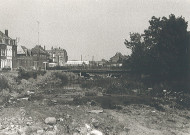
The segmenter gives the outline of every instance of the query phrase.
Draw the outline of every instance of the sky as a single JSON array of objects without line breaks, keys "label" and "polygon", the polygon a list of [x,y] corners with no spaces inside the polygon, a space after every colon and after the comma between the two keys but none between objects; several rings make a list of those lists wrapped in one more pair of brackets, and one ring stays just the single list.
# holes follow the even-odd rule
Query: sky
[{"label": "sky", "polygon": [[[80,60],[82,54],[83,60],[92,60],[93,55],[95,60],[99,60],[104,59],[109,60],[116,52],[120,52],[124,55],[129,55],[130,51],[125,47],[124,42],[125,39],[129,39],[129,32],[137,32],[141,33],[150,26],[148,22],[152,16],[161,17],[166,16],[167,18],[170,14],[174,14],[177,16],[183,16],[186,21],[190,22],[190,0],[0,0],[0,31],[4,32],[5,28],[9,30],[9,36],[12,38],[18,38],[18,45],[25,46],[30,49],[38,44],[38,20],[39,22],[39,44],[42,46],[46,46],[46,49],[50,49],[52,46],[56,47],[60,47],[67,50],[69,60]],[[187,30],[190,30],[189,26]]]}]

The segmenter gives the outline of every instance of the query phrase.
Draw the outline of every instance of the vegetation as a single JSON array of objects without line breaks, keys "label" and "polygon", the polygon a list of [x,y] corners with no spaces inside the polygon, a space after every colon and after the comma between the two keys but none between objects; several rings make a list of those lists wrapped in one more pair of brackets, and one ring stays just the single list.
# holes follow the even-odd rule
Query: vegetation
[{"label": "vegetation", "polygon": [[139,94],[146,94],[146,92],[145,90],[147,89],[142,82],[138,81],[135,81],[130,79],[126,77],[111,78],[107,78],[99,77],[100,78],[95,78],[91,80],[86,80],[81,82],[81,86],[82,88],[91,89],[96,89],[96,91],[99,91],[105,94],[132,94],[137,93],[133,91],[139,91]]},{"label": "vegetation", "polygon": [[0,91],[3,89],[9,88],[8,80],[3,76],[0,76]]},{"label": "vegetation", "polygon": [[26,71],[23,69],[19,69],[18,74],[18,78],[20,79],[24,79],[28,80],[30,78],[36,79],[38,75],[43,75],[47,72],[45,71],[38,71],[40,70],[36,71]]},{"label": "vegetation", "polygon": [[130,40],[125,40],[124,45],[125,43],[126,47],[132,50],[132,53],[128,60],[123,63],[124,67],[130,69],[132,74],[131,75],[136,77],[140,79],[146,83],[147,82],[150,84],[160,84],[169,86],[173,90],[180,90],[187,91],[189,87],[188,85],[189,75],[189,54],[190,36],[187,30],[187,23],[183,17],[176,17],[172,13],[168,18],[164,17],[160,18],[153,17],[149,22],[150,26],[145,30],[143,34],[135,33],[130,33]]}]

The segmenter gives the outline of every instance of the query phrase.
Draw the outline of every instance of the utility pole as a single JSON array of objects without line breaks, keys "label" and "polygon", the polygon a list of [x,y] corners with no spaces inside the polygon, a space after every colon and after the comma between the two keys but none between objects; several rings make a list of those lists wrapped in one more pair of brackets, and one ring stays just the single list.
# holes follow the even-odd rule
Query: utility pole
[{"label": "utility pole", "polygon": [[40,22],[38,21],[37,20],[38,26],[38,46],[39,44],[39,26]]}]

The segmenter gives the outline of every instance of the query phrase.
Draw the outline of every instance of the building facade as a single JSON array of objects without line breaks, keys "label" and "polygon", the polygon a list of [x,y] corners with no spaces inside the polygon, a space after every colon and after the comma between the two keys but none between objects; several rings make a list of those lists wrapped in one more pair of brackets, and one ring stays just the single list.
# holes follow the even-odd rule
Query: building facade
[{"label": "building facade", "polygon": [[34,69],[38,70],[42,69],[46,69],[49,58],[49,54],[48,53],[45,49],[45,46],[44,48],[40,45],[36,45],[35,47],[31,49],[31,55],[33,60],[34,68]]},{"label": "building facade", "polygon": [[27,70],[34,69],[33,59],[31,54],[31,50],[28,49],[24,46],[18,46],[17,49],[17,67],[20,68],[20,67],[25,69]]},{"label": "building facade", "polygon": [[51,61],[50,61],[49,65],[52,66],[50,65],[55,66],[65,66],[65,65],[68,60],[67,51],[66,50],[59,47],[60,48],[53,48],[52,46],[51,50],[48,50],[49,56],[51,57],[49,57]]},{"label": "building facade", "polygon": [[76,67],[79,66],[77,67],[82,66],[89,66],[89,61],[82,61],[74,60],[70,60],[72,61],[67,61],[66,66],[75,67]]},{"label": "building facade", "polygon": [[41,47],[40,45],[36,45],[34,48],[30,49],[28,49],[24,46],[20,46],[18,47],[17,62],[17,67],[19,67],[29,70],[33,69],[36,70],[47,69],[45,68],[49,65],[47,64],[49,61],[49,55],[47,51],[46,52],[45,48]]},{"label": "building facade", "polygon": [[17,56],[16,58],[17,54],[16,56],[17,52],[17,46],[16,39],[13,39],[8,36],[8,30],[5,30],[5,33],[4,33],[0,31],[0,67],[1,69],[6,68],[10,68],[12,69],[17,67]]}]

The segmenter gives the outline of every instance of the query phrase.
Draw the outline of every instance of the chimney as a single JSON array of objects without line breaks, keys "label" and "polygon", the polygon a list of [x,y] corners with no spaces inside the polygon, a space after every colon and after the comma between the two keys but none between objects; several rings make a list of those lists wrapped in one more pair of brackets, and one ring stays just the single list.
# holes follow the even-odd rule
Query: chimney
[{"label": "chimney", "polygon": [[8,38],[8,30],[5,30],[5,34]]},{"label": "chimney", "polygon": [[44,45],[44,49],[45,51],[45,47]]}]

